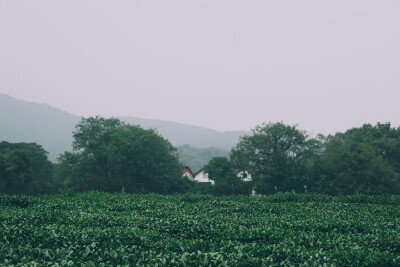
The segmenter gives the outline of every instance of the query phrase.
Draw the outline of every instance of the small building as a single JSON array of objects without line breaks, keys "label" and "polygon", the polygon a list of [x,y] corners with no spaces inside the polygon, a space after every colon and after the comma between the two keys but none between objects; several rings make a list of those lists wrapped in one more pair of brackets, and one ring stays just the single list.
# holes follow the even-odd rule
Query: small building
[{"label": "small building", "polygon": [[195,176],[191,170],[188,166],[185,166],[183,170],[182,171],[182,177],[186,177],[192,180],[194,180]]},{"label": "small building", "polygon": [[[196,177],[193,179],[199,182],[209,182],[213,184],[215,184],[215,182],[214,181],[209,179],[208,175],[209,174],[204,172],[204,169],[202,169],[197,172],[196,172],[194,176]],[[249,182],[252,181],[251,176],[247,171],[241,171],[236,174],[238,178],[245,182]]]},{"label": "small building", "polygon": [[[195,173],[195,178],[193,179],[199,182],[210,182],[214,185],[214,181],[210,180],[207,173],[204,172],[204,169],[202,169]],[[246,171],[241,171],[236,174],[239,179],[240,177],[242,181],[246,182],[250,182],[251,180],[251,175]]]},{"label": "small building", "polygon": [[194,180],[199,182],[215,184],[215,182],[214,181],[209,179],[208,175],[209,174],[204,172],[204,169],[200,169],[199,171],[195,173],[195,175]]},{"label": "small building", "polygon": [[[210,183],[214,185],[215,183],[214,181],[209,179],[208,174],[209,173],[205,173],[203,168],[193,174],[193,173],[189,167],[187,166],[186,165],[182,171],[182,177],[187,177],[192,180],[199,182],[206,183]],[[252,181],[251,176],[247,171],[241,171],[237,173],[237,177],[240,178],[241,178],[242,181],[248,182]]]}]

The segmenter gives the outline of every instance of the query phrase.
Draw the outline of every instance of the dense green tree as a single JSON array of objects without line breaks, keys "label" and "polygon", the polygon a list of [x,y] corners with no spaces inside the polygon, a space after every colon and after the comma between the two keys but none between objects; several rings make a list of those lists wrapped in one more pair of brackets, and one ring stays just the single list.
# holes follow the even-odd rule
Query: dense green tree
[{"label": "dense green tree", "polygon": [[99,190],[103,188],[103,180],[101,170],[97,161],[93,156],[87,156],[86,154],[74,152],[65,152],[59,156],[59,164],[56,164],[55,170],[55,174],[57,181],[61,188],[68,188],[72,187],[77,191],[84,191],[92,189],[97,189]]},{"label": "dense green tree", "polygon": [[66,152],[60,158],[60,162],[57,173],[61,176],[64,183],[79,190],[95,189],[118,193],[123,188],[128,192],[158,192],[162,193],[183,191],[177,184],[183,180],[180,176],[181,168],[176,155],[176,150],[169,141],[163,138],[153,130],[145,130],[138,126],[128,125],[114,118],[108,119],[96,117],[94,118],[83,118],[76,128],[73,145],[74,153]]},{"label": "dense green tree", "polygon": [[391,123],[377,123],[374,127],[370,124],[365,124],[359,128],[354,128],[347,131],[343,134],[338,134],[336,135],[346,141],[351,141],[355,142],[368,144],[374,147],[376,154],[381,156],[394,168],[396,172],[400,173],[400,127],[395,128],[391,127]]},{"label": "dense green tree", "polygon": [[0,155],[0,191],[3,193],[27,193],[27,184],[30,184],[32,181],[32,163],[29,156],[29,152],[26,150],[9,150],[3,151]]},{"label": "dense green tree", "polygon": [[338,133],[333,136],[330,136],[325,140],[323,153],[314,166],[315,167],[314,176],[317,182],[316,191],[325,193],[338,195],[360,193],[372,194],[393,193],[400,193],[400,152],[400,129],[391,128],[389,123],[383,124],[378,123],[376,126],[366,124],[359,128],[354,128],[349,130],[344,133]]},{"label": "dense green tree", "polygon": [[47,159],[48,152],[44,150],[41,146],[35,143],[9,143],[4,141],[0,143],[0,191],[6,193],[26,193],[33,194],[54,192],[55,188],[55,185],[53,177],[53,164]]},{"label": "dense green tree", "polygon": [[231,151],[230,158],[237,171],[246,171],[251,175],[256,192],[264,194],[279,191],[283,191],[294,190],[298,192],[304,192],[309,180],[309,170],[312,163],[312,159],[317,150],[320,146],[317,140],[309,138],[307,133],[297,129],[297,126],[290,126],[278,121],[278,123],[265,123],[257,127],[253,130],[253,134],[242,137],[236,147]]},{"label": "dense green tree", "polygon": [[107,119],[97,116],[98,117],[82,118],[81,120],[76,126],[75,131],[73,134],[74,141],[73,142],[73,147],[74,151],[81,151],[83,157],[93,157],[98,163],[99,170],[96,170],[94,174],[100,176],[99,179],[103,182],[107,183],[111,181],[110,177],[111,173],[111,153],[113,149],[112,142],[112,135],[115,133],[116,129],[122,128],[126,125],[119,120],[114,118]]},{"label": "dense green tree", "polygon": [[221,195],[244,194],[251,194],[252,185],[251,181],[247,182],[243,181],[237,174],[234,168],[232,168],[231,163],[226,157],[216,157],[211,159],[208,164],[204,166],[204,170],[208,175],[209,179],[215,182],[215,193]]},{"label": "dense green tree", "polygon": [[160,136],[153,130],[145,130],[137,126],[126,125],[122,128],[116,130],[112,137],[112,148],[111,152],[112,158],[112,162],[115,172],[114,176],[119,176],[116,174],[122,174],[121,178],[118,182],[123,186],[130,188],[134,191],[143,191],[166,192],[170,190],[168,182],[180,176],[182,167],[179,163],[176,154],[176,149],[165,139]]}]

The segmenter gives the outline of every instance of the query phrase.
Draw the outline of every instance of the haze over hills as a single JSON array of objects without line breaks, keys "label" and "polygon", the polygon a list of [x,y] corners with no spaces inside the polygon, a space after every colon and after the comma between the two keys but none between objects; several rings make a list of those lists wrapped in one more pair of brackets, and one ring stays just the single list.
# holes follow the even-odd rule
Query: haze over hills
[{"label": "haze over hills", "polygon": [[[76,125],[79,121],[80,117],[50,106],[46,104],[40,104],[20,100],[4,94],[0,94],[0,141],[17,142],[35,142],[43,146],[49,153],[49,159],[55,161],[59,154],[71,149],[72,139],[72,133]],[[118,117],[122,120],[130,124],[139,125],[144,128],[150,128],[157,129],[158,133],[169,140],[175,146],[179,146],[187,144],[193,147],[201,148],[212,147],[228,150],[238,142],[240,136],[249,133],[244,131],[220,132],[215,130],[189,125],[172,122],[131,117]]]},{"label": "haze over hills", "polygon": [[0,94],[0,141],[17,142],[35,142],[43,146],[43,148],[49,152],[49,159],[55,161],[59,154],[67,150],[71,150],[72,138],[72,132],[80,117],[71,114],[45,104],[34,103],[18,100],[7,95]]},{"label": "haze over hills", "polygon": [[136,117],[117,117],[120,119],[128,123],[135,125],[139,125],[144,128],[149,128],[156,129],[160,134],[166,138],[175,146],[180,146],[186,144],[188,144],[193,147],[203,148],[210,147],[214,147],[226,149],[229,149],[239,141],[239,137],[248,133],[244,131],[231,131],[221,132],[214,130],[197,126],[190,125],[173,122],[156,120],[138,118]]}]

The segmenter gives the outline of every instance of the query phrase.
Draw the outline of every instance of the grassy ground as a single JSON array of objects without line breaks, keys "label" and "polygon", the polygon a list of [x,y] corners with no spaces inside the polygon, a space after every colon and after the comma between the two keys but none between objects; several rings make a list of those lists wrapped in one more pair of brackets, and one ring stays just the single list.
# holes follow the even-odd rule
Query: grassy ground
[{"label": "grassy ground", "polygon": [[400,196],[370,196],[360,195],[344,197],[331,197],[320,195],[279,194],[263,197],[240,196],[232,197],[219,197],[200,195],[165,196],[161,195],[128,195],[91,192],[80,194],[41,196],[0,196],[0,265],[29,265],[74,266],[78,265],[91,266],[142,265],[157,266],[205,266],[320,265],[353,265],[400,266]]}]

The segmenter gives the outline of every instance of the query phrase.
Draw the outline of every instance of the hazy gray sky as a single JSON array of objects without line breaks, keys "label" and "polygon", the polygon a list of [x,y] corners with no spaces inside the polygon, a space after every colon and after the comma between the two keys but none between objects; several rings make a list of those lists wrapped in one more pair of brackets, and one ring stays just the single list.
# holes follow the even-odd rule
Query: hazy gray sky
[{"label": "hazy gray sky", "polygon": [[365,122],[390,121],[395,125],[400,125],[400,0],[268,1],[201,0],[159,1],[42,0],[30,1],[0,0],[0,92],[25,100],[49,104],[78,115],[90,115],[117,116],[126,115],[187,123],[220,130],[247,130],[264,121],[283,121],[290,124],[299,123],[299,127],[314,133],[330,133],[361,125]]}]

